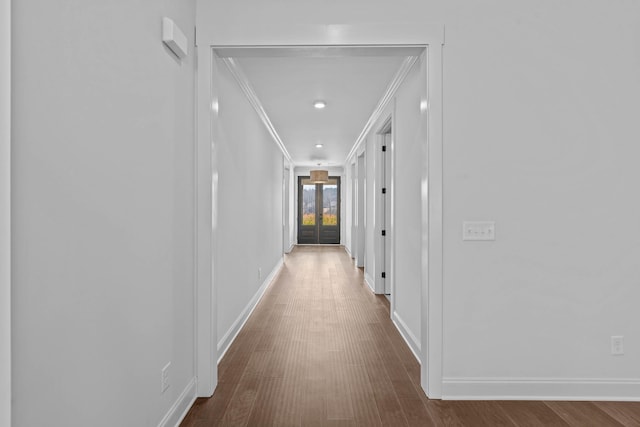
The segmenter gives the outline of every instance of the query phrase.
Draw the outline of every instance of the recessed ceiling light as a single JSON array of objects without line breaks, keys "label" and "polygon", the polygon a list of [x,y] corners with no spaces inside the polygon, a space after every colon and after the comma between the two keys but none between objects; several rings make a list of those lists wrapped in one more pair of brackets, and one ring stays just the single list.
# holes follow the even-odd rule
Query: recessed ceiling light
[{"label": "recessed ceiling light", "polygon": [[316,144],[315,147],[318,148],[322,148],[323,146],[323,144]]},{"label": "recessed ceiling light", "polygon": [[315,104],[313,104],[316,109],[322,109],[326,107],[326,102],[321,100],[318,100],[313,103]]}]

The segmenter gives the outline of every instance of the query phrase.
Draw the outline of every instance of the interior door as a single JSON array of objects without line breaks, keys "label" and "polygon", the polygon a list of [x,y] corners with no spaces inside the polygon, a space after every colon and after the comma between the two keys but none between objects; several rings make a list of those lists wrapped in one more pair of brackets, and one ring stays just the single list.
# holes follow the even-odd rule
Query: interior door
[{"label": "interior door", "polygon": [[299,177],[298,219],[298,244],[340,244],[340,177],[330,177],[327,183],[313,183],[309,177]]}]

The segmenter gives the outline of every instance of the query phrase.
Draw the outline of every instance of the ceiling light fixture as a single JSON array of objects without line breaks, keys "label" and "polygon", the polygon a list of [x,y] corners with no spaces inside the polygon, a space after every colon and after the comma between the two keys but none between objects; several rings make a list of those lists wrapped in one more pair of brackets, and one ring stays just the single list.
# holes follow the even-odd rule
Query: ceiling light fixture
[{"label": "ceiling light fixture", "polygon": [[315,147],[318,148],[323,148],[323,144],[316,144]]},{"label": "ceiling light fixture", "polygon": [[311,170],[310,173],[310,181],[313,183],[326,183],[329,181],[328,176],[328,171],[326,170]]},{"label": "ceiling light fixture", "polygon": [[316,109],[324,109],[326,106],[326,102],[321,100],[318,100],[313,103],[315,104],[313,104]]}]

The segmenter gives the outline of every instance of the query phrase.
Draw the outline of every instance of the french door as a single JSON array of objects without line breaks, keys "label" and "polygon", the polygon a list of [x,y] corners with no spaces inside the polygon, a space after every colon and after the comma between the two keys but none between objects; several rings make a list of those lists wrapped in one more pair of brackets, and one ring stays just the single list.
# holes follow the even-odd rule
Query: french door
[{"label": "french door", "polygon": [[340,244],[340,177],[330,177],[326,183],[313,183],[308,176],[298,178],[298,244]]}]

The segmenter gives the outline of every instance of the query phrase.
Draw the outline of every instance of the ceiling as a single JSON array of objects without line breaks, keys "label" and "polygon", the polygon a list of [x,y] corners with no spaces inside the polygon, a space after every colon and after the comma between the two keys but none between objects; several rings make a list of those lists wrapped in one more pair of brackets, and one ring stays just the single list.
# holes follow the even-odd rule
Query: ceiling
[{"label": "ceiling", "polygon": [[[266,113],[296,166],[341,166],[385,92],[410,52],[403,48],[381,48],[365,51],[361,48],[335,50],[329,53],[325,49],[279,52],[271,50],[267,54],[259,49],[230,54],[252,87]],[[315,100],[323,100],[328,105],[323,109],[316,109],[313,105]],[[315,144],[323,144],[323,148],[316,148]]]}]

